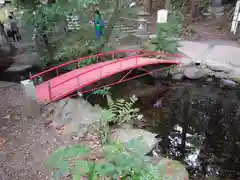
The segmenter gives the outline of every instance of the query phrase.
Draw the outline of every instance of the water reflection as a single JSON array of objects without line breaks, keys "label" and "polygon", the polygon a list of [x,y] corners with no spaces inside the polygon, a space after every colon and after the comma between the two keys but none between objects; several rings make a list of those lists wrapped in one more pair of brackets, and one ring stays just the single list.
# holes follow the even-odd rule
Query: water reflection
[{"label": "water reflection", "polygon": [[223,179],[240,179],[240,138],[239,134],[240,120],[240,111],[239,90],[228,90],[219,88],[215,88],[210,85],[204,85],[200,87],[193,84],[193,86],[173,88],[164,96],[157,100],[153,104],[152,108],[146,107],[146,99],[142,104],[141,108],[146,116],[153,121],[152,127],[160,136],[163,140],[158,144],[162,154],[168,157],[179,160],[187,164],[192,179],[205,179],[208,177],[213,177]]},{"label": "water reflection", "polygon": [[139,102],[138,106],[143,114],[145,122],[137,125],[139,127],[148,129],[158,134],[158,138],[162,139],[159,143],[159,153],[164,156],[181,161],[186,164],[191,179],[221,179],[225,180],[230,179],[240,179],[240,93],[240,89],[226,89],[220,88],[219,83],[212,80],[207,83],[205,81],[185,82],[178,83],[167,80],[164,83],[163,80],[150,84],[146,84],[145,81],[141,82],[138,78],[137,82],[133,81],[116,86],[111,89],[114,98],[127,98],[133,94],[139,97]]}]

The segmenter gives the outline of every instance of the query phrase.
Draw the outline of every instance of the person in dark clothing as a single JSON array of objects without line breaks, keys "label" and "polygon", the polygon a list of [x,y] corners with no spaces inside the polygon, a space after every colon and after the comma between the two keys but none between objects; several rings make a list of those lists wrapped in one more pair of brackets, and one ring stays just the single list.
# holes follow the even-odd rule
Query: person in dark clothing
[{"label": "person in dark clothing", "polygon": [[17,21],[11,16],[9,16],[10,22],[10,28],[12,35],[13,41],[15,41],[15,42],[20,40],[19,35],[20,37],[19,33],[19,29],[17,23]]},{"label": "person in dark clothing", "polygon": [[0,21],[0,35],[2,40],[4,44],[7,43],[7,39],[8,41],[7,36],[5,30],[5,28],[3,22]]}]

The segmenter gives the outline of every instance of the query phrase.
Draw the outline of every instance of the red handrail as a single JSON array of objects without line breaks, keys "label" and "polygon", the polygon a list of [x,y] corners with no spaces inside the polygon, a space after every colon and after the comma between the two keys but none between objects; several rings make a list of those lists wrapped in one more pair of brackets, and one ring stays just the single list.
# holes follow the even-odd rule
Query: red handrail
[{"label": "red handrail", "polygon": [[[124,58],[120,58],[120,60],[116,61],[110,61],[109,63],[99,66],[96,67],[87,71],[80,73],[63,81],[58,84],[54,86],[50,86],[51,88],[52,89],[53,89],[69,81],[70,80],[77,78],[77,77],[95,70],[98,69],[102,68],[106,66],[120,62],[121,62],[131,59],[136,58],[136,62],[137,60],[137,58],[140,57],[155,55],[162,55],[167,53],[161,52],[152,52],[148,54],[141,54],[136,56],[132,56]],[[165,58],[164,61],[167,61]],[[174,56],[176,56],[175,54]]]},{"label": "red handrail", "polygon": [[[106,55],[112,54],[113,55],[119,53],[128,53],[135,52],[142,53],[140,52],[145,53],[152,53],[151,51],[145,50],[114,50],[116,51],[105,52],[89,56],[70,61],[67,62],[51,68],[39,73],[32,76],[30,76],[30,80],[32,80],[40,76],[41,76],[46,73],[49,72],[57,70],[62,67],[75,63],[80,63],[78,62],[84,60],[95,57],[100,57]],[[181,57],[180,56],[179,54],[169,54],[169,55],[177,57]],[[159,53],[168,55],[168,53],[159,52]],[[132,58],[134,57],[132,56],[131,56]],[[57,73],[58,75],[58,70]]]}]

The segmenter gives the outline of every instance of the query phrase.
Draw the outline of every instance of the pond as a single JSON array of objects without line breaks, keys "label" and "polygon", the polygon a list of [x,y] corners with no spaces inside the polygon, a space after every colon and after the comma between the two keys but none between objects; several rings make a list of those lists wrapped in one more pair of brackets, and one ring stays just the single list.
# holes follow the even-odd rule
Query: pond
[{"label": "pond", "polygon": [[[137,126],[158,134],[158,136],[161,140],[159,143],[158,151],[161,155],[178,160],[186,164],[190,175],[191,179],[205,179],[208,177],[213,177],[219,179],[240,179],[240,89],[226,88],[220,87],[220,83],[218,79],[210,78],[195,81],[185,80],[181,82],[175,82],[168,79],[162,79],[154,80],[150,77],[146,77],[112,87],[111,90],[114,98],[127,98],[133,94],[139,97],[139,101],[137,105],[141,110],[145,121],[141,121]],[[95,104],[99,99],[95,96],[90,96],[89,101]]]}]

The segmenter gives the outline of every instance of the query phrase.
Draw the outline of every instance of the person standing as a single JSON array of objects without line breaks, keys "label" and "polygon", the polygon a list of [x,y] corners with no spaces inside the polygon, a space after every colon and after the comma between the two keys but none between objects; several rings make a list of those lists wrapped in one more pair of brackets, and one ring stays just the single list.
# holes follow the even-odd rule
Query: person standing
[{"label": "person standing", "polygon": [[94,20],[95,30],[96,36],[99,40],[103,35],[103,33],[104,23],[101,16],[100,12],[97,10],[96,10],[94,14]]},{"label": "person standing", "polygon": [[0,21],[0,32],[1,38],[3,42],[3,44],[6,44],[8,41],[7,36],[5,30],[4,23]]},{"label": "person standing", "polygon": [[19,36],[18,38],[19,34],[19,30],[16,19],[15,19],[11,16],[9,16],[10,24],[10,28],[12,35],[13,40],[14,42],[19,41]]}]

